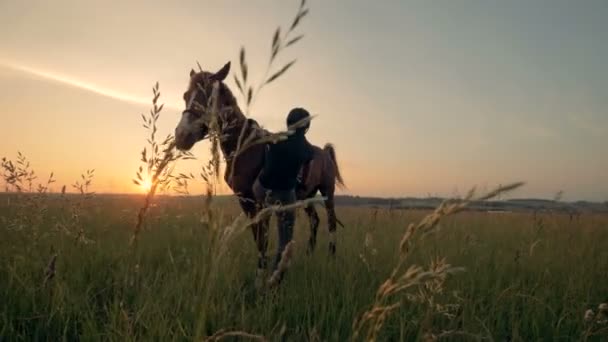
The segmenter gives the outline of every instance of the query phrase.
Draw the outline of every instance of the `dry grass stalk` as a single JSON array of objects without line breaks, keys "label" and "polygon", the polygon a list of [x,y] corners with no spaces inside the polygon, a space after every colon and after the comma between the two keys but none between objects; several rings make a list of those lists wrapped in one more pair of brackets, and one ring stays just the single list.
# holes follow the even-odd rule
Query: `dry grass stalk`
[{"label": "dry grass stalk", "polygon": [[426,333],[423,337],[423,341],[427,342],[433,342],[438,341],[444,339],[448,339],[458,337],[467,337],[473,340],[480,341],[484,339],[483,336],[478,335],[458,330],[450,330],[448,331],[443,331],[439,333]]},{"label": "dry grass stalk", "polygon": [[286,245],[284,250],[281,256],[281,259],[277,268],[273,273],[269,279],[267,283],[269,287],[273,287],[278,285],[283,276],[288,269],[294,252],[295,247],[295,241],[293,240]]},{"label": "dry grass stalk", "polygon": [[[15,162],[2,157],[2,167],[6,190],[15,192],[14,201],[8,204],[15,205],[15,216],[11,222],[4,222],[7,227],[17,230],[27,230],[35,243],[44,234],[37,231],[45,220],[50,200],[48,196],[51,191],[50,187],[55,181],[53,171],[47,180],[34,186],[34,182],[37,178],[27,158],[19,151]],[[55,223],[55,231],[74,237],[76,243],[89,243],[94,241],[86,238],[81,220],[84,210],[85,203],[93,197],[94,192],[88,191],[93,181],[95,169],[91,169],[80,175],[80,179],[73,183],[72,186],[78,195],[77,199],[67,198],[65,184],[61,190],[61,198],[64,203],[62,210],[68,213],[60,221]]]},{"label": "dry grass stalk", "polygon": [[68,224],[69,224],[72,230],[76,230],[75,239],[76,242],[85,244],[93,241],[85,237],[84,227],[81,221],[81,217],[83,212],[83,208],[86,202],[90,200],[95,193],[89,190],[94,176],[94,169],[90,169],[83,174],[81,174],[81,180],[75,182],[72,186],[78,193],[80,198],[71,204],[71,219]]},{"label": "dry grass stalk", "polygon": [[[289,210],[306,207],[308,204],[323,201],[323,198],[312,198],[306,200],[298,201],[292,204],[284,206],[278,205],[269,206],[260,211],[254,218],[248,218],[243,212],[233,220],[232,223],[221,229],[216,228],[214,231],[217,235],[212,238],[213,243],[211,247],[216,246],[217,248],[216,254],[214,260],[219,260],[225,253],[229,244],[234,238],[254,224],[258,223],[265,218],[274,213],[285,210]],[[217,226],[218,222],[214,222]]]},{"label": "dry grass stalk", "polygon": [[596,336],[608,336],[608,303],[603,303],[598,305],[597,312],[591,309],[586,310],[583,319],[584,319],[585,329],[581,335],[581,340],[586,341],[590,338]]},{"label": "dry grass stalk", "polygon": [[368,271],[371,271],[372,269],[371,265],[368,259],[377,255],[378,254],[377,250],[374,246],[374,237],[373,233],[375,230],[377,222],[377,214],[378,212],[376,208],[372,213],[371,222],[366,226],[366,230],[364,240],[363,251],[359,255],[360,260],[364,263]]},{"label": "dry grass stalk", "polygon": [[84,225],[81,220],[84,215],[86,204],[92,200],[95,192],[89,190],[92,184],[95,169],[87,170],[81,175],[79,180],[75,181],[72,185],[77,194],[76,196],[67,196],[67,186],[63,186],[60,193],[60,198],[62,202],[61,210],[68,213],[64,216],[54,225],[55,230],[64,234],[69,237],[74,238],[75,243],[79,243],[86,244],[96,242],[86,237],[85,232]]},{"label": "dry grass stalk", "polygon": [[13,230],[22,232],[36,244],[45,233],[38,231],[45,219],[48,210],[50,186],[55,182],[53,171],[46,181],[34,184],[38,178],[29,161],[21,152],[18,152],[16,162],[6,158],[2,158],[0,166],[2,173],[2,177],[5,183],[5,191],[14,193],[7,200],[9,206],[14,207],[9,217],[2,217],[2,223],[8,228]]},{"label": "dry grass stalk", "polygon": [[384,304],[398,294],[404,293],[411,288],[423,286],[436,292],[442,290],[436,287],[437,284],[441,285],[447,276],[464,269],[452,266],[441,259],[431,265],[428,271],[417,265],[411,265],[406,269],[406,263],[409,252],[414,243],[435,229],[442,218],[459,212],[465,209],[468,204],[475,200],[479,201],[493,198],[508,191],[514,190],[524,184],[520,182],[501,186],[475,199],[473,188],[464,199],[445,201],[430,214],[426,216],[416,224],[410,224],[406,230],[399,244],[399,259],[389,278],[379,286],[372,307],[353,322],[353,339],[358,339],[361,335],[363,329],[367,327],[367,332],[364,340],[371,341],[376,341],[378,334],[388,314],[403,304],[400,300],[393,299],[391,304]]},{"label": "dry grass stalk", "polygon": [[43,282],[43,286],[45,286],[49,281],[53,279],[56,273],[56,264],[57,254],[54,254],[51,258],[45,270],[45,274]]},{"label": "dry grass stalk", "polygon": [[[30,163],[22,153],[18,151],[17,155],[17,159],[15,163],[7,158],[3,157],[0,164],[3,170],[3,179],[4,179],[7,192],[11,190],[18,192],[32,192],[33,188],[33,182],[37,177],[31,168]],[[51,177],[52,179],[52,172]]]},{"label": "dry grass stalk", "polygon": [[[222,228],[222,223],[212,212],[210,206],[213,194],[211,190],[212,178],[210,174],[215,172],[214,162],[212,158],[202,175],[208,184],[208,191],[205,203],[205,210],[208,216],[205,221],[210,228],[209,230],[211,234],[210,238],[209,253],[209,272],[207,272],[206,286],[202,301],[202,317],[199,322],[197,330],[200,332],[206,316],[205,309],[213,289],[220,265],[220,262],[226,254],[233,239],[253,224],[258,222],[268,215],[282,210],[293,209],[306,206],[309,203],[323,199],[311,199],[304,201],[300,201],[288,206],[281,206],[277,205],[266,208],[258,213],[254,218],[248,218],[243,212],[228,225]],[[290,257],[288,253],[285,262],[281,270],[283,271],[287,269]],[[215,337],[219,338],[241,335],[232,335],[224,333]],[[286,252],[290,253],[292,247]]]},{"label": "dry grass stalk", "polygon": [[[205,275],[205,291],[202,295],[201,306],[201,317],[197,325],[197,335],[200,335],[206,318],[206,309],[219,272],[220,262],[229,250],[229,247],[234,238],[244,231],[253,224],[260,221],[265,215],[269,215],[273,212],[307,206],[307,204],[320,199],[312,199],[305,201],[300,201],[288,206],[273,206],[266,208],[252,219],[247,217],[243,212],[228,225],[221,229],[222,222],[216,217],[209,222],[210,242],[206,247],[209,251],[208,262],[208,270]],[[282,269],[283,271],[287,269],[290,255],[288,254]],[[292,247],[286,252],[291,254]]]},{"label": "dry grass stalk", "polygon": [[210,336],[203,340],[209,342],[219,341],[226,338],[235,337],[247,339],[257,341],[261,341],[265,342],[269,340],[264,337],[265,336],[253,334],[242,331],[230,331],[223,329]]},{"label": "dry grass stalk", "polygon": [[201,173],[201,177],[205,182],[205,186],[206,190],[204,203],[203,208],[203,216],[200,220],[203,221],[208,225],[212,222],[214,218],[211,206],[215,192],[215,188],[216,182],[214,178],[215,169],[213,159],[207,165],[203,167]]},{"label": "dry grass stalk", "polygon": [[259,223],[261,220],[266,218],[274,213],[283,211],[287,210],[291,210],[305,207],[310,204],[321,203],[327,199],[324,197],[320,197],[316,198],[310,198],[298,201],[288,205],[274,205],[268,206],[263,209],[249,222],[248,226],[252,224]]}]

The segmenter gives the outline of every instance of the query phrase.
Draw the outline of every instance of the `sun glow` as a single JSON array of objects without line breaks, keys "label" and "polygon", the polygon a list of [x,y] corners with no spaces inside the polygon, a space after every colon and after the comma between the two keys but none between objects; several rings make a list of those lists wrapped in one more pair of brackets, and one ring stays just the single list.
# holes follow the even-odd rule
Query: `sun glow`
[{"label": "sun glow", "polygon": [[141,189],[143,192],[147,192],[150,191],[151,187],[152,187],[152,183],[150,179],[146,179],[142,181],[140,185]]}]

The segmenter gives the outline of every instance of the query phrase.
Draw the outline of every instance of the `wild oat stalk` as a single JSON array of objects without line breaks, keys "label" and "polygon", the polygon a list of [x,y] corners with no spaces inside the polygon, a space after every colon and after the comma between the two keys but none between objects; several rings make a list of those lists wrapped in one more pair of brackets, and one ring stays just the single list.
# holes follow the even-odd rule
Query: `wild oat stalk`
[{"label": "wild oat stalk", "polygon": [[190,194],[189,189],[189,181],[196,179],[192,173],[187,174],[181,173],[176,176],[172,176],[173,180],[173,185],[172,189],[175,193],[183,195],[188,195]]},{"label": "wild oat stalk", "polygon": [[246,59],[246,52],[245,47],[241,47],[239,54],[240,78],[235,73],[234,80],[246,104],[246,110],[245,112],[248,116],[250,108],[264,86],[276,80],[295,64],[295,59],[287,63],[273,73],[270,77],[268,76],[280,52],[289,47],[295,44],[302,39],[305,35],[299,35],[292,38],[291,34],[295,34],[295,30],[309,11],[306,7],[306,0],[301,0],[297,13],[286,33],[283,34],[280,26],[276,29],[272,39],[271,49],[267,67],[261,82],[255,88],[248,83],[249,68]]},{"label": "wild oat stalk", "polygon": [[175,162],[181,160],[194,159],[193,155],[188,152],[178,152],[175,148],[175,142],[172,135],[167,135],[163,142],[159,143],[156,139],[157,128],[156,124],[163,108],[164,104],[158,105],[160,94],[158,81],[153,88],[153,98],[152,103],[153,107],[147,117],[142,114],[143,123],[143,127],[149,131],[150,135],[147,140],[148,146],[143,149],[141,153],[141,161],[146,167],[146,172],[144,175],[144,166],[140,166],[133,181],[135,185],[149,187],[146,193],[142,207],[139,209],[130,244],[133,245],[136,241],[142,228],[146,213],[158,188],[164,189],[169,187],[173,178],[172,173]]},{"label": "wild oat stalk", "polygon": [[379,332],[388,316],[402,305],[402,300],[394,297],[400,294],[404,294],[412,288],[432,288],[435,292],[439,291],[434,285],[442,285],[448,275],[460,272],[463,268],[450,266],[443,258],[434,262],[428,270],[416,265],[411,265],[406,268],[406,262],[410,251],[416,242],[436,229],[438,224],[442,218],[462,211],[473,201],[484,201],[520,187],[524,184],[520,182],[498,187],[474,200],[474,188],[464,199],[444,201],[434,212],[426,216],[419,222],[408,226],[399,244],[399,259],[389,278],[379,286],[372,307],[353,322],[353,340],[357,340],[366,328],[364,340],[369,341],[376,341]]},{"label": "wild oat stalk", "polygon": [[[300,41],[305,35],[292,36],[304,17],[310,12],[306,5],[306,0],[301,0],[297,13],[287,31],[283,33],[281,26],[278,26],[272,38],[270,54],[267,66],[262,79],[255,88],[249,82],[249,67],[246,58],[246,51],[245,47],[241,47],[239,54],[240,78],[238,74],[234,73],[234,80],[245,104],[245,114],[249,116],[251,107],[259,95],[264,86],[269,84],[275,81],[286,73],[295,63],[295,59],[287,63],[269,75],[280,52]],[[240,132],[235,153],[231,156],[232,161],[227,167],[231,180],[234,171],[232,166],[236,163],[236,158],[246,150],[252,146],[269,142],[276,142],[280,140],[285,139],[288,132],[284,132],[273,134],[262,130],[250,132],[246,137],[246,130],[247,126],[243,125],[241,132]]]},{"label": "wild oat stalk", "polygon": [[[86,202],[90,201],[95,193],[89,190],[93,180],[95,169],[91,169],[80,175],[80,180],[76,181],[72,186],[78,194],[78,199],[71,204],[71,219],[68,225],[73,230],[77,230],[74,237],[76,242],[87,244],[94,241],[88,239],[85,237],[84,226],[81,221],[81,217],[83,212],[83,208]],[[63,189],[62,194],[65,195],[65,189]]]}]

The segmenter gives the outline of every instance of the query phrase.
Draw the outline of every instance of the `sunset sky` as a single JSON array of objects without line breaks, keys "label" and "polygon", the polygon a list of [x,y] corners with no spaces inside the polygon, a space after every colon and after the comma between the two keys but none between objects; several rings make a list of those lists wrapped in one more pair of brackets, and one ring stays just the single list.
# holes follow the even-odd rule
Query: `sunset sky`
[{"label": "sunset sky", "polygon": [[[271,130],[283,129],[285,116],[291,107],[302,106],[317,114],[308,137],[315,144],[334,143],[348,188],[343,194],[382,196],[447,196],[464,193],[472,186],[483,188],[520,180],[528,183],[513,196],[550,198],[561,189],[566,200],[608,200],[608,2],[604,0],[486,1],[416,1],[310,0],[310,12],[297,31],[306,37],[282,55],[280,64],[298,58],[296,65],[283,77],[263,90],[250,115]],[[272,35],[277,25],[289,26],[300,0],[250,1],[221,0],[153,1],[38,1],[0,0],[0,156],[15,158],[18,150],[26,155],[41,178],[54,170],[59,186],[73,182],[85,169],[96,168],[94,188],[97,192],[140,192],[132,183],[146,135],[139,114],[149,111],[152,85],[158,80],[165,105],[158,127],[162,136],[173,132],[183,108],[181,96],[187,86],[189,70],[199,61],[204,69],[215,71],[230,59],[234,64],[227,84],[236,92],[232,79],[241,45],[246,47],[254,81],[258,82],[266,66]],[[192,150],[199,160],[180,163],[179,169],[197,171],[208,159],[208,142],[197,144]]]}]

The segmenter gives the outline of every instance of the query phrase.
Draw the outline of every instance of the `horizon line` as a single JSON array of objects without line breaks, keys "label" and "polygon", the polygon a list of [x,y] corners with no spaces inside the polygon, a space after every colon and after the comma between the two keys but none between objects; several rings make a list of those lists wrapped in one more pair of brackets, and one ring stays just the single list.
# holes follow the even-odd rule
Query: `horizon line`
[{"label": "horizon line", "polygon": [[[457,199],[459,197],[441,196],[409,196],[405,195],[401,196],[379,196],[367,195],[345,194],[336,194],[333,198],[342,197],[355,197],[372,199],[393,200],[415,199],[419,200],[438,199],[444,200]],[[533,200],[550,201],[558,203],[571,203],[582,202],[602,204],[608,202],[608,201],[596,200],[580,199],[568,201],[556,200],[553,198],[533,197],[515,197],[507,199],[499,199],[489,200],[486,202],[500,202],[518,200]],[[91,192],[95,195],[106,196],[145,196],[148,194],[141,192]],[[189,194],[185,195],[176,193],[177,194],[155,194],[154,197],[205,197],[205,194]],[[22,192],[0,191],[0,195],[19,194],[37,194],[36,191],[27,192],[22,190]],[[237,197],[233,194],[217,194],[212,197]],[[81,194],[78,192],[70,192],[66,191],[65,194],[77,196]],[[61,195],[61,192],[48,192],[49,195]]]}]

